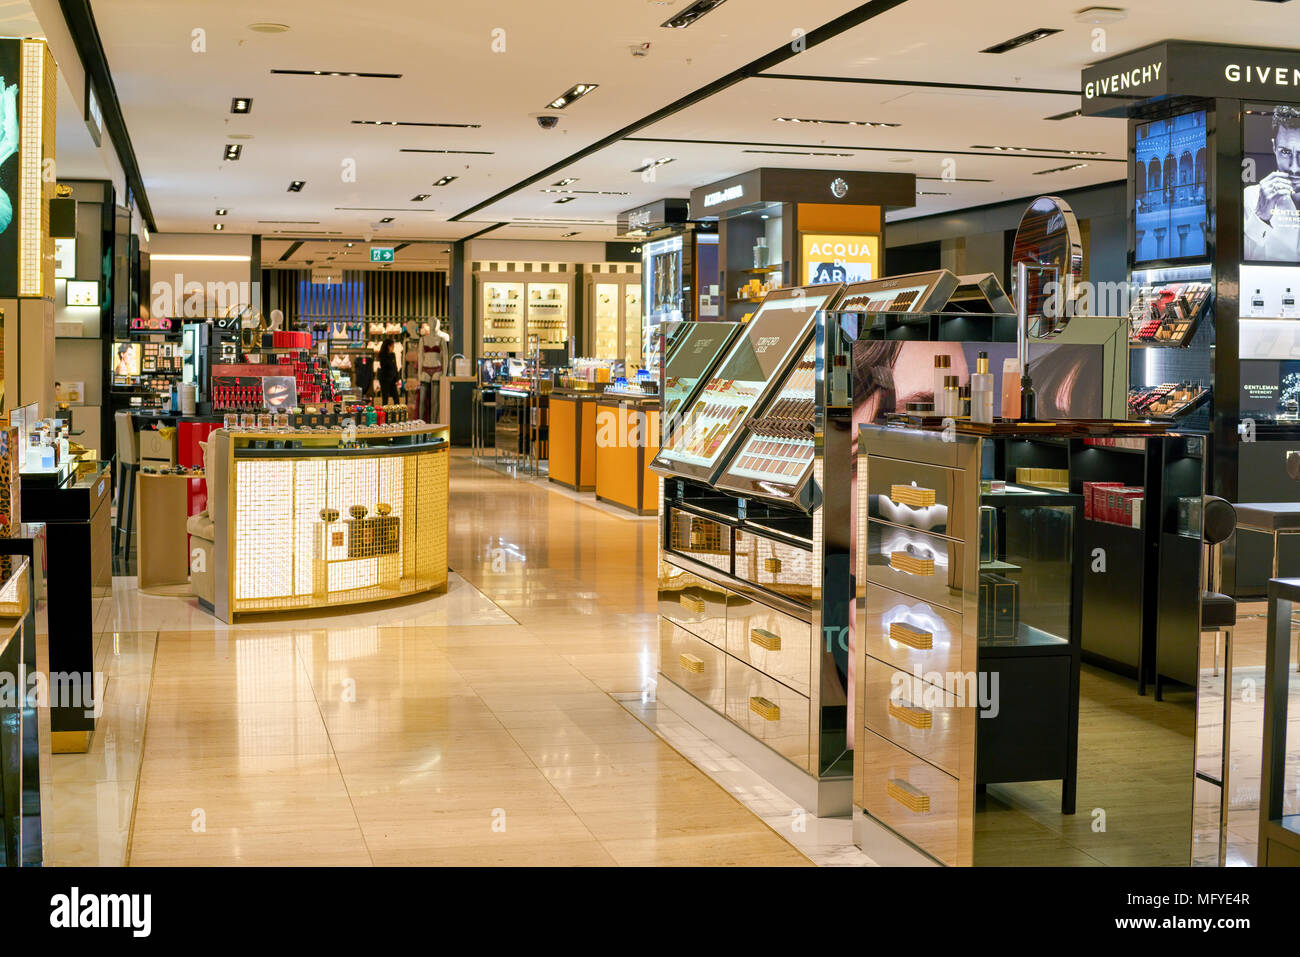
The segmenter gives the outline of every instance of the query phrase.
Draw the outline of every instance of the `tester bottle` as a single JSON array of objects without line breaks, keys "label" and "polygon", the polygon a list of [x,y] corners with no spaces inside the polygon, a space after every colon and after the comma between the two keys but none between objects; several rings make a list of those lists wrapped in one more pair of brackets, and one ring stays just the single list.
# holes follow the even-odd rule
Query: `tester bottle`
[{"label": "tester bottle", "polygon": [[994,416],[994,378],[989,369],[989,360],[987,352],[979,352],[977,360],[977,370],[971,379],[971,420],[975,422],[992,424]]},{"label": "tester bottle", "polygon": [[934,358],[933,387],[933,411],[935,415],[951,415],[946,406],[945,391],[945,380],[950,373],[951,363],[950,354],[937,354]]}]

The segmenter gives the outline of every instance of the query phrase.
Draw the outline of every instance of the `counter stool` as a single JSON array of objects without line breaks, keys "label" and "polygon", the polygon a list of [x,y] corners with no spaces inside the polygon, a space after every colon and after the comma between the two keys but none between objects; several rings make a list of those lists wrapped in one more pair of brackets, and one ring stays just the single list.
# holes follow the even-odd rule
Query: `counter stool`
[{"label": "counter stool", "polygon": [[117,511],[113,532],[113,551],[115,558],[119,553],[119,546],[122,556],[129,556],[133,531],[136,482],[139,466],[139,436],[135,429],[131,414],[125,411],[117,411],[115,415],[115,429],[118,467],[115,494]]},{"label": "counter stool", "polygon": [[[1237,503],[1237,528],[1270,535],[1272,539],[1272,578],[1279,578],[1279,540],[1281,536],[1300,534],[1300,503],[1289,502],[1285,503]],[[1300,634],[1295,639],[1296,670],[1300,673]]]}]

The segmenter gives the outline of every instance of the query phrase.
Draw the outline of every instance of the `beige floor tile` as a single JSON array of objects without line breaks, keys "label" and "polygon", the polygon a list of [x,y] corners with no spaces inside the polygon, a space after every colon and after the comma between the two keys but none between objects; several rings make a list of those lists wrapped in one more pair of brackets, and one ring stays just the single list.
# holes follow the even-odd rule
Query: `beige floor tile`
[{"label": "beige floor tile", "polygon": [[711,867],[760,866],[813,866],[811,861],[770,830],[767,835],[758,834],[726,835],[711,834],[624,840],[604,840],[601,845],[622,866],[707,866]]},{"label": "beige floor tile", "polygon": [[205,833],[169,828],[137,828],[133,834],[130,861],[131,866],[364,866],[372,863],[360,829],[356,824],[316,824],[309,828],[291,821],[286,824],[264,826],[210,827]]}]

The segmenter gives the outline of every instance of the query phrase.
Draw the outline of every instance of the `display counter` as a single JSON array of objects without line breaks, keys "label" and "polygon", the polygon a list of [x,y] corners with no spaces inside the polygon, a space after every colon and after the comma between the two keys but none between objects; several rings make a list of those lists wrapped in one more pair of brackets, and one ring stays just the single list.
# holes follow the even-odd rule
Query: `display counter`
[{"label": "display counter", "polygon": [[600,393],[557,390],[550,395],[550,436],[551,442],[548,477],[552,481],[578,491],[595,491],[597,482],[596,405]]},{"label": "display counter", "polygon": [[[10,691],[0,702],[0,815],[3,819],[2,867],[40,866],[42,862],[41,817],[38,728],[39,713],[30,697]],[[27,676],[36,671],[34,623],[30,562],[24,558],[6,558],[6,576],[0,584],[0,676],[11,689],[26,688]]]},{"label": "display counter", "polygon": [[658,483],[648,466],[659,450],[660,422],[660,404],[658,398],[605,394],[596,401],[593,434],[595,461],[595,490],[597,499],[613,504],[640,515],[654,514],[658,509]]},{"label": "display counter", "polygon": [[243,615],[308,610],[387,600],[445,588],[447,581],[449,427],[419,423],[401,427],[358,429],[355,447],[343,447],[341,430],[275,431],[217,431],[213,436],[223,481],[214,482],[214,606],[216,617],[228,623]]}]

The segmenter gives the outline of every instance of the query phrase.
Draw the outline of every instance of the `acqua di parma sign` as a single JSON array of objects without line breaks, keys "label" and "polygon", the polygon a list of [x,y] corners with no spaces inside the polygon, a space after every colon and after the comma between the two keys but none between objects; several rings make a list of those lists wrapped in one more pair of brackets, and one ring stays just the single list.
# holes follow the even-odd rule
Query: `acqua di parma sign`
[{"label": "acqua di parma sign", "polygon": [[1083,70],[1081,108],[1083,115],[1126,116],[1132,108],[1171,97],[1258,99],[1275,102],[1300,102],[1300,51],[1171,40],[1162,42],[1102,61]]}]

